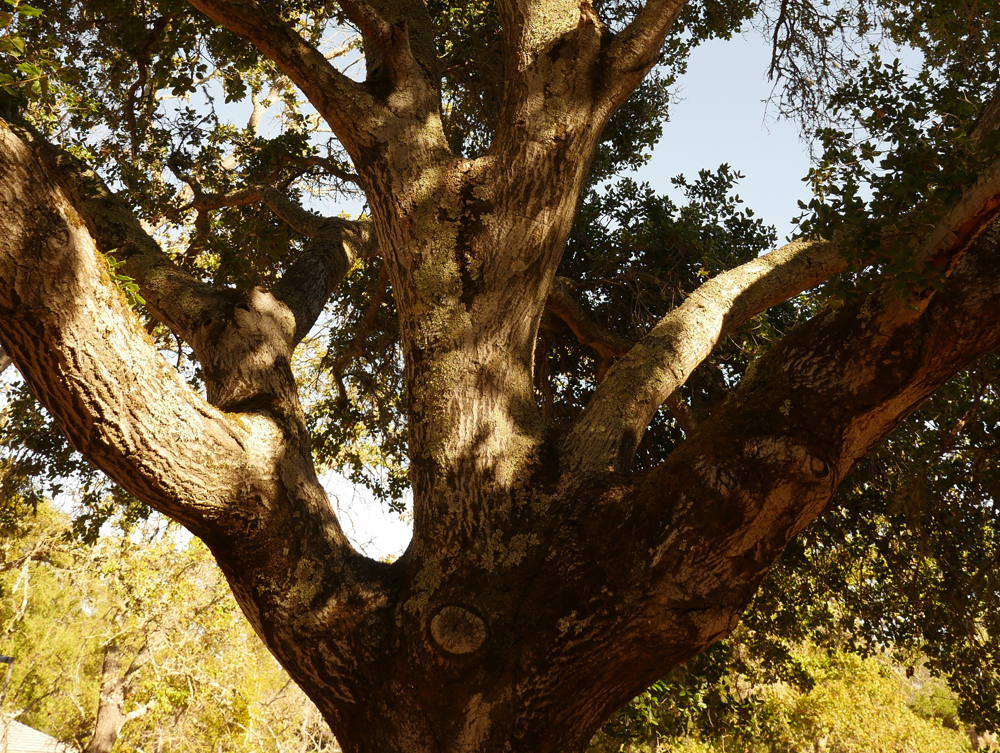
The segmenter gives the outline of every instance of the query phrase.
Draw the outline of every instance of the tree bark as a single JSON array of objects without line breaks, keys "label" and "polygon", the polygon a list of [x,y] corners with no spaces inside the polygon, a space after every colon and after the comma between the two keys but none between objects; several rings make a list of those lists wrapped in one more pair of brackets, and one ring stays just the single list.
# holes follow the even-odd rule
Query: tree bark
[{"label": "tree bark", "polygon": [[113,639],[105,647],[98,706],[94,733],[84,753],[110,753],[119,735],[125,719],[124,709],[125,695],[124,685],[119,673],[117,644]]},{"label": "tree bark", "polygon": [[[372,210],[371,226],[331,222],[276,208],[313,237],[313,245],[272,290],[214,290],[173,265],[115,196],[84,168],[31,134],[0,125],[0,340],[35,393],[83,455],[144,502],[185,524],[209,545],[254,629],[323,713],[345,750],[453,753],[581,751],[604,719],[653,681],[731,631],[771,563],[790,539],[820,513],[851,466],[955,371],[1000,343],[1000,282],[995,233],[976,238],[999,211],[997,171],[987,171],[936,231],[926,253],[949,278],[942,291],[901,299],[889,286],[836,313],[826,311],[785,338],[659,468],[630,474],[631,455],[651,416],[734,325],[843,268],[833,244],[801,241],[715,278],[669,315],[611,369],[582,417],[559,437],[534,402],[533,369],[538,329],[602,125],[648,70],[683,2],[655,0],[616,38],[580,3],[501,2],[508,87],[495,145],[476,161],[453,155],[445,140],[422,3],[343,3],[343,10],[365,34],[371,70],[364,86],[344,78],[265,6],[230,0],[192,0],[196,6],[270,55],[327,119],[351,155]],[[408,551],[392,565],[372,561],[352,550],[315,475],[306,424],[289,364],[292,351],[356,256],[379,248],[399,313],[407,392],[415,535]],[[125,258],[154,314],[192,345],[204,369],[207,400],[194,393],[162,360],[114,286],[101,250]],[[280,199],[255,188],[260,199],[279,207]]]}]

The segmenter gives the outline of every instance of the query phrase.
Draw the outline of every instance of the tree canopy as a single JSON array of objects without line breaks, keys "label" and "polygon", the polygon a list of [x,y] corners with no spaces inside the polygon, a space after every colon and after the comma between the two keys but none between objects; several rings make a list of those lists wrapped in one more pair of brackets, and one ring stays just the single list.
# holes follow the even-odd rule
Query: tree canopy
[{"label": "tree canopy", "polygon": [[[0,15],[0,204],[7,237],[0,248],[0,342],[24,379],[5,383],[0,525],[14,532],[43,499],[70,493],[81,503],[76,532],[91,541],[111,516],[137,522],[153,507],[188,526],[212,551],[254,629],[317,705],[347,750],[580,750],[615,709],[659,678],[666,694],[708,681],[716,715],[749,713],[724,692],[723,676],[802,680],[793,648],[805,640],[840,650],[923,652],[959,695],[962,718],[982,729],[1000,727],[998,514],[995,502],[996,348],[1000,334],[995,218],[1000,208],[1000,22],[992,8],[962,2],[746,0],[492,3],[225,0],[7,3]],[[628,177],[658,143],[692,48],[750,30],[770,39],[775,112],[798,121],[813,147],[812,200],[798,209],[801,235],[785,244],[735,196],[740,175],[726,165],[674,180],[686,199],[679,204]],[[372,562],[350,547],[316,476],[336,468],[396,511],[412,505],[414,541],[397,563]]]}]

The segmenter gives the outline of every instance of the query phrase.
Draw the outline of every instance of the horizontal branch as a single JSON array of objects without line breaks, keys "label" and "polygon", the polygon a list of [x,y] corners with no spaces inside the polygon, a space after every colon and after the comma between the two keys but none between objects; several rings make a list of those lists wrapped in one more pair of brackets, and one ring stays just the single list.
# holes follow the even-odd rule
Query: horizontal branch
[{"label": "horizontal branch", "polygon": [[290,163],[306,167],[317,167],[322,168],[323,172],[336,178],[342,181],[352,183],[357,185],[360,179],[358,175],[345,169],[332,159],[317,156],[305,157],[284,153],[278,157]]},{"label": "horizontal branch", "polygon": [[719,275],[701,286],[657,324],[626,356],[610,369],[606,378],[597,388],[585,411],[567,437],[563,448],[565,463],[579,470],[611,468],[621,471],[627,467],[646,427],[665,400],[682,385],[718,342],[754,316],[821,282],[847,266],[837,246],[827,241],[797,241]]},{"label": "horizontal branch", "polygon": [[325,219],[306,210],[282,192],[273,187],[264,185],[256,185],[224,194],[216,193],[206,195],[192,185],[196,197],[180,210],[193,208],[201,211],[230,207],[251,206],[257,204],[265,204],[281,219],[289,225],[295,232],[311,237],[320,232]]}]

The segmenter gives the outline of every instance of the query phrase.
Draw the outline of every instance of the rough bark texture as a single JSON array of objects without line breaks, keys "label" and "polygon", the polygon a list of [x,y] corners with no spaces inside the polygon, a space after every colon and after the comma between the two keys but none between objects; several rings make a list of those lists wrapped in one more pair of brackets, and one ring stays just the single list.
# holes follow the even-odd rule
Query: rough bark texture
[{"label": "rough bark texture", "polygon": [[[210,546],[255,630],[323,712],[346,751],[580,751],[607,716],[654,680],[729,632],[777,554],[826,504],[848,469],[940,384],[1000,340],[1000,270],[994,235],[974,239],[998,212],[996,168],[985,172],[935,234],[927,251],[950,274],[943,291],[907,302],[888,288],[797,329],[760,361],[735,392],[658,469],[629,474],[630,457],[651,416],[734,326],[843,268],[833,244],[800,241],[707,282],[611,368],[581,419],[558,438],[535,405],[532,370],[537,333],[545,307],[578,324],[583,335],[616,356],[625,348],[588,329],[553,281],[600,128],[652,66],[681,1],[653,0],[617,38],[580,2],[498,2],[505,38],[505,101],[493,148],[476,161],[454,156],[445,141],[426,7],[421,2],[341,3],[345,14],[365,33],[370,77],[363,85],[346,79],[266,6],[238,0],[191,0],[196,7],[262,49],[301,87],[349,151],[373,212],[370,226],[310,217],[259,186],[238,197],[195,197],[203,203],[263,200],[314,243],[272,290],[213,291],[172,264],[114,195],[84,166],[29,133],[0,125],[0,343],[79,451],[137,497],[185,524]],[[377,248],[383,256],[398,307],[406,370],[415,527],[409,551],[391,566],[369,560],[351,549],[315,476],[303,414],[289,366],[291,353],[355,258]],[[114,287],[99,248],[125,260],[155,315],[191,344],[204,369],[208,400],[201,399],[164,363]]]}]

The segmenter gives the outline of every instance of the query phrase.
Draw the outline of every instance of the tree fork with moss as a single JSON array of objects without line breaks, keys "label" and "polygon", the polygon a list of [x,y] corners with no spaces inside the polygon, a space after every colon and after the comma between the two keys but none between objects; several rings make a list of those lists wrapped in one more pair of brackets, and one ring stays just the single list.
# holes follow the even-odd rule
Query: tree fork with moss
[{"label": "tree fork with moss", "polygon": [[[240,0],[192,0],[193,5],[261,50],[305,93],[348,151],[372,211],[371,223],[317,218],[262,187],[240,196],[195,198],[206,206],[260,200],[313,240],[271,289],[217,290],[172,264],[123,203],[88,168],[27,130],[0,125],[0,343],[80,453],[140,500],[180,521],[209,545],[254,629],[320,709],[347,751],[579,751],[620,704],[733,629],[768,568],[791,538],[821,512],[852,465],[957,370],[1000,343],[1000,275],[996,234],[982,232],[1000,208],[1000,169],[988,168],[941,222],[924,253],[948,279],[903,297],[888,283],[854,304],[815,316],[771,350],[709,419],[696,426],[662,465],[643,473],[630,472],[631,456],[652,417],[726,334],[756,315],[846,268],[837,243],[803,239],[709,280],[611,367],[579,420],[558,432],[545,424],[532,390],[535,344],[546,305],[572,319],[573,307],[549,295],[602,127],[651,69],[683,1],[650,0],[623,31],[612,35],[588,3],[555,0],[496,3],[503,30],[505,90],[493,146],[475,160],[454,155],[445,137],[432,29],[424,3],[342,2],[342,12],[363,34],[369,78],[360,84],[342,75],[267,5]],[[398,312],[405,367],[414,521],[413,541],[401,559],[387,565],[361,556],[348,543],[315,472],[306,424],[290,365],[292,353],[356,259],[379,253],[386,266]],[[105,253],[137,280],[150,312],[192,347],[206,374],[205,401],[163,361],[112,282]]]}]

